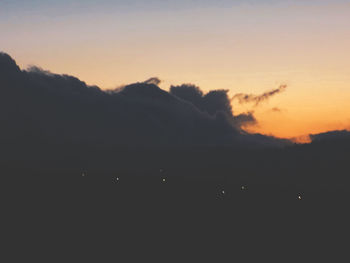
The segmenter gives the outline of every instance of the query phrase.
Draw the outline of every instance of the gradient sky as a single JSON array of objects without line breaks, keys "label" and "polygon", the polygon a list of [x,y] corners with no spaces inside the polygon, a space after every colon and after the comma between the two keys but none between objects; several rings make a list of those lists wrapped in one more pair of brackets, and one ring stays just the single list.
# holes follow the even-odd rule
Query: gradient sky
[{"label": "gradient sky", "polygon": [[[229,89],[232,96],[236,93],[259,93],[276,88],[282,84],[288,85],[288,89],[261,106],[233,104],[235,113],[254,110],[260,124],[249,130],[284,137],[298,137],[306,134],[350,127],[350,1],[330,0],[289,1],[267,0],[236,1],[232,0],[146,0],[122,0],[118,1],[104,0],[63,0],[59,1],[21,0],[0,0],[0,50],[8,53],[24,68],[33,64],[56,73],[66,73],[76,76],[90,84],[95,84],[105,89],[157,76],[164,81],[160,86],[166,90],[171,84],[194,83],[206,91],[213,89]],[[281,111],[272,111],[277,106]]]}]

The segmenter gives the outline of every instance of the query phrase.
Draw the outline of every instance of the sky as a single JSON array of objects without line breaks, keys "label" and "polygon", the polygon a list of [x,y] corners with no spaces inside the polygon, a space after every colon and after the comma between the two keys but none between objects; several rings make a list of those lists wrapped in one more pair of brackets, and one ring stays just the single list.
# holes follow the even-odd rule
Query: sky
[{"label": "sky", "polygon": [[92,85],[97,85],[103,89],[108,89],[158,76],[162,81],[161,87],[166,90],[171,85],[190,83],[198,85],[202,90],[227,89],[231,97],[237,93],[258,94],[286,85],[288,89],[258,106],[251,104],[240,104],[235,99],[232,103],[234,114],[253,110],[259,124],[248,128],[249,131],[289,138],[336,129],[350,129],[350,1],[328,0],[291,1],[267,0],[234,1],[224,0],[179,0],[175,1],[157,0],[122,0],[118,1],[104,0],[63,0],[59,1],[21,0],[0,0],[0,50],[9,53],[22,68],[36,65],[53,72],[74,75]]}]

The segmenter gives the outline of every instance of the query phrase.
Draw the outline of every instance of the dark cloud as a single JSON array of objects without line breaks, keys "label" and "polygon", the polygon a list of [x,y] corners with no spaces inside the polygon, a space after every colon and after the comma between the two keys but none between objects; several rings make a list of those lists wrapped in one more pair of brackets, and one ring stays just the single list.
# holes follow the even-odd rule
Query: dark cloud
[{"label": "dark cloud", "polygon": [[219,113],[226,115],[233,125],[235,127],[240,130],[242,127],[257,124],[257,121],[255,117],[253,112],[249,112],[237,115],[238,116],[234,116],[231,104],[228,94],[228,90],[214,90],[204,94],[199,87],[192,84],[184,84],[180,86],[171,86],[170,93],[186,101],[190,102],[203,112],[207,112],[208,114],[215,115]]},{"label": "dark cloud", "polygon": [[230,100],[228,96],[228,90],[212,90],[205,94],[202,92],[200,88],[192,84],[184,84],[180,86],[170,86],[170,94],[174,95],[179,98],[184,100],[190,102],[200,110],[209,114],[214,115],[220,112],[226,114],[230,117],[233,117],[232,107],[231,106]]},{"label": "dark cloud", "polygon": [[204,95],[200,88],[192,84],[184,84],[180,86],[171,86],[170,89],[170,94],[174,95],[186,101],[190,102],[198,108],[203,110],[203,97]]},{"label": "dark cloud", "polygon": [[14,60],[7,54],[0,52],[0,69],[1,75],[17,73],[20,72],[20,68],[19,68]]},{"label": "dark cloud", "polygon": [[228,95],[228,90],[215,90],[208,92],[203,98],[206,111],[211,114],[215,114],[217,112],[223,112],[231,116],[233,115],[231,104]]},{"label": "dark cloud", "polygon": [[184,84],[180,86],[170,86],[170,94],[175,95],[175,96],[184,100],[190,102],[195,106],[202,111],[207,113],[211,115],[214,115],[220,112],[227,114],[229,117],[233,117],[233,113],[229,97],[228,96],[228,90],[214,90],[209,92],[205,94],[200,90],[200,88],[192,84]]},{"label": "dark cloud", "polygon": [[287,86],[285,85],[281,85],[278,89],[272,90],[264,93],[260,95],[246,94],[240,93],[233,96],[232,100],[233,100],[237,99],[240,104],[247,103],[255,103],[255,106],[257,106],[263,102],[266,101],[273,96],[278,94],[286,90]]},{"label": "dark cloud", "polygon": [[276,107],[275,107],[271,109],[271,111],[279,113],[279,112],[283,112],[282,111],[280,108]]},{"label": "dark cloud", "polygon": [[233,115],[229,97],[226,90],[215,90],[204,94],[199,88],[192,85],[172,86],[169,93],[157,87],[161,80],[157,78],[152,78],[146,81],[128,85],[116,90],[106,92],[95,86],[90,86],[73,76],[56,74],[34,67],[21,71],[12,58],[5,54],[1,54],[0,58],[1,120],[4,128],[1,132],[1,140],[5,140],[7,145],[44,145],[48,142],[65,145],[76,144],[112,147],[121,145],[134,146],[147,146],[234,145],[242,147],[281,146],[289,142],[271,137],[248,134],[242,131],[241,127],[256,122],[252,113],[237,116]]},{"label": "dark cloud", "polygon": [[241,127],[256,125],[257,123],[257,121],[255,117],[254,116],[253,112],[246,112],[248,113],[243,113],[233,117],[238,126]]},{"label": "dark cloud", "polygon": [[151,84],[158,85],[162,82],[161,81],[160,79],[156,77],[153,77],[143,82],[146,84]]}]

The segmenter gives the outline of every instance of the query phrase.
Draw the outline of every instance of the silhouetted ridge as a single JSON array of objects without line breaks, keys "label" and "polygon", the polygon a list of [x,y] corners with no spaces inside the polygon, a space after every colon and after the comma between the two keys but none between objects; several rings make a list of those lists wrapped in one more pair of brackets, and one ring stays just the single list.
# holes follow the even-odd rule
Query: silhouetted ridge
[{"label": "silhouetted ridge", "polygon": [[346,130],[340,130],[336,131],[332,131],[318,134],[314,134],[310,135],[312,142],[316,142],[331,141],[337,141],[347,139],[345,140],[350,140],[350,132]]},{"label": "silhouetted ridge", "polygon": [[54,74],[36,67],[21,71],[12,58],[5,54],[1,54],[0,59],[0,171],[3,177],[10,174],[26,178],[30,175],[42,174],[47,175],[57,174],[61,177],[67,174],[79,179],[82,172],[96,175],[95,180],[106,178],[111,185],[110,177],[103,177],[104,174],[126,176],[131,174],[139,176],[150,175],[159,177],[159,168],[165,168],[166,173],[186,178],[196,176],[218,177],[247,182],[277,185],[295,185],[301,191],[306,186],[314,188],[323,187],[331,182],[335,185],[344,185],[348,177],[348,170],[350,146],[349,131],[337,131],[311,136],[313,143],[302,145],[294,145],[289,141],[259,134],[253,134],[243,131],[242,126],[255,124],[256,120],[252,111],[235,116],[226,90],[216,90],[204,93],[197,87],[191,84],[170,87],[170,93],[159,88],[160,79],[152,78],[144,82],[127,85],[113,91],[104,91],[95,86],[91,86],[72,76]]}]

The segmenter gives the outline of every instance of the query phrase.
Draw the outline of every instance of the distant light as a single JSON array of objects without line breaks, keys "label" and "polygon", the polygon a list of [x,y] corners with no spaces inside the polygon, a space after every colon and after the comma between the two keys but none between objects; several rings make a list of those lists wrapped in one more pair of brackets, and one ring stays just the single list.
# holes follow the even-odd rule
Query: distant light
[{"label": "distant light", "polygon": [[161,180],[164,182],[166,182],[166,179],[164,178]]},{"label": "distant light", "polygon": [[242,186],[241,189],[244,190],[247,188],[244,186]]},{"label": "distant light", "polygon": [[222,194],[225,195],[225,191],[223,189]]},{"label": "distant light", "polygon": [[82,173],[82,177],[86,176],[85,175],[85,173]]},{"label": "distant light", "polygon": [[302,196],[300,194],[298,197],[299,200],[302,200]]}]

